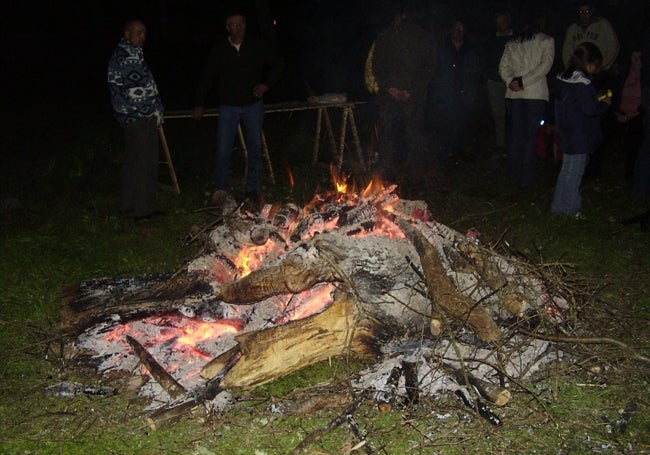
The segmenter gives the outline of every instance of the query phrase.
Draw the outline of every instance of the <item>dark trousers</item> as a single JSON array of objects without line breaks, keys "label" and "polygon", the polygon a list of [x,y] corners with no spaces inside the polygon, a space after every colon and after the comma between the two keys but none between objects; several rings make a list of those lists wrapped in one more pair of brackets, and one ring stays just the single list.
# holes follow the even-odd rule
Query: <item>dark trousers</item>
[{"label": "dark trousers", "polygon": [[135,218],[152,214],[156,191],[156,186],[158,181],[160,141],[155,117],[151,116],[123,126],[125,142],[125,153],[122,168],[119,208],[123,212],[132,211]]},{"label": "dark trousers", "polygon": [[390,179],[400,176],[408,178],[418,174],[421,175],[426,153],[426,140],[423,125],[423,115],[424,109],[422,103],[417,100],[412,99],[407,102],[398,102],[386,97],[378,98],[379,108],[379,168],[385,178]]},{"label": "dark trousers", "polygon": [[508,146],[508,175],[511,182],[524,186],[530,186],[535,183],[536,165],[536,144],[540,123],[543,118],[547,102],[540,99],[507,99],[510,115],[510,138]]},{"label": "dark trousers", "polygon": [[618,125],[619,126],[618,133],[620,138],[624,159],[625,178],[629,180],[633,179],[635,165],[640,148],[643,142],[644,132],[644,122],[643,115],[639,115],[626,123]]}]

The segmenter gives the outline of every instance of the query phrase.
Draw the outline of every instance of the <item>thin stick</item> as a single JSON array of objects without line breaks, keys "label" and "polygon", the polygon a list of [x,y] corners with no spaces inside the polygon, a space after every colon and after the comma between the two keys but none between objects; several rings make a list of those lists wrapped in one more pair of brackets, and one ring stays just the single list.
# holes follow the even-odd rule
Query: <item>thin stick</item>
[{"label": "thin stick", "polygon": [[592,338],[588,337],[580,337],[558,336],[543,335],[527,331],[523,329],[517,329],[523,334],[529,337],[552,342],[563,343],[590,344],[609,344],[617,346],[629,352],[634,359],[650,363],[650,358],[637,353],[633,349],[623,342],[614,339],[603,337],[596,337]]},{"label": "thin stick", "polygon": [[[319,429],[312,432],[303,439],[299,445],[295,447],[291,454],[297,454],[302,453],[306,448],[308,446],[319,440],[327,434],[339,427],[344,422],[350,422],[349,419],[360,405],[368,396],[368,391],[364,391],[345,411],[333,420],[324,428]],[[372,454],[372,449],[366,444],[363,449]]]},{"label": "thin stick", "polygon": [[180,194],[180,189],[175,171],[172,160],[170,151],[162,125],[158,128],[162,147],[170,174],[172,181],[175,194]]},{"label": "thin stick", "polygon": [[186,393],[184,387],[177,382],[151,355],[138,341],[127,334],[126,339],[130,346],[132,347],[142,363],[146,366],[149,371],[154,378],[173,399]]}]

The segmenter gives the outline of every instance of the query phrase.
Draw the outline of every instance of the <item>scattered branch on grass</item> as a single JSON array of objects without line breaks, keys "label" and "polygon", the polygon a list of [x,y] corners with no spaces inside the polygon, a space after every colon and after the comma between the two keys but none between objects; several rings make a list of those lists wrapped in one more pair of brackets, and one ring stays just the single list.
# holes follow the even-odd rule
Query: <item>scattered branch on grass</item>
[{"label": "scattered branch on grass", "polygon": [[578,337],[562,336],[544,335],[527,331],[520,328],[519,331],[523,334],[530,337],[547,341],[559,343],[591,344],[609,344],[617,346],[628,352],[631,356],[634,359],[650,363],[650,358],[639,354],[626,344],[620,341],[611,338],[601,337]]},{"label": "scattered branch on grass", "polygon": [[[345,422],[354,422],[353,415],[357,408],[370,396],[370,391],[366,390],[359,395],[348,407],[345,411],[329,423],[325,428],[317,429],[306,436],[301,442],[291,453],[297,455],[304,452],[308,446],[316,442]],[[367,443],[362,446],[367,453],[373,453],[372,449]],[[359,431],[359,435],[354,434],[358,438],[363,438]],[[351,432],[355,432],[354,428],[351,428]],[[360,442],[366,441],[365,439],[361,439]]]}]

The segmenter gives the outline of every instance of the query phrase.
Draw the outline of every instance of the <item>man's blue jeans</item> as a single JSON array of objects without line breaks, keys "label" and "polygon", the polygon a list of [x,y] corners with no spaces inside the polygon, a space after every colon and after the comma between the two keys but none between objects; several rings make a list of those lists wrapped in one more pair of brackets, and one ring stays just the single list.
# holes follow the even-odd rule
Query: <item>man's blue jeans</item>
[{"label": "man's blue jeans", "polygon": [[220,105],[219,110],[217,138],[217,150],[215,176],[215,189],[230,191],[230,183],[229,176],[231,159],[235,140],[237,136],[238,126],[241,121],[248,154],[246,178],[244,192],[249,193],[258,191],[263,168],[261,139],[264,117],[264,106],[262,100],[254,103],[242,106]]},{"label": "man's blue jeans", "polygon": [[588,161],[589,154],[564,154],[562,166],[557,180],[554,197],[551,207],[551,213],[555,215],[576,215],[581,209],[581,202],[580,187],[585,168]]},{"label": "man's blue jeans", "polygon": [[547,101],[539,99],[507,99],[510,115],[510,138],[508,146],[508,176],[513,183],[529,187],[535,183],[536,163],[537,159],[536,152],[536,141],[541,121],[544,115]]}]

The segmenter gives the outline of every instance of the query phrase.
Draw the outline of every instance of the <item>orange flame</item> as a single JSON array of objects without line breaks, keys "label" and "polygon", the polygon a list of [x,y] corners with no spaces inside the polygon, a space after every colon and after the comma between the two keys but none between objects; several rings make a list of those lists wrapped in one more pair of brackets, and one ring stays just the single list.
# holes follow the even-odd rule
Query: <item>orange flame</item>
[{"label": "orange flame", "polygon": [[183,327],[183,335],[177,339],[177,344],[186,345],[195,348],[197,344],[205,341],[214,339],[229,333],[236,333],[240,330],[232,324],[234,323],[228,321],[206,322],[202,322],[194,321],[194,322]]},{"label": "orange flame", "polygon": [[261,246],[251,246],[244,248],[242,248],[234,262],[241,276],[245,276],[249,274],[260,266],[269,252],[270,246],[274,244],[274,242],[270,241],[266,244]]},{"label": "orange flame", "polygon": [[347,181],[349,176],[344,175],[340,175],[337,169],[334,164],[330,164],[330,172],[332,180],[333,185],[337,193],[342,194],[346,194],[348,191],[348,186]]}]

